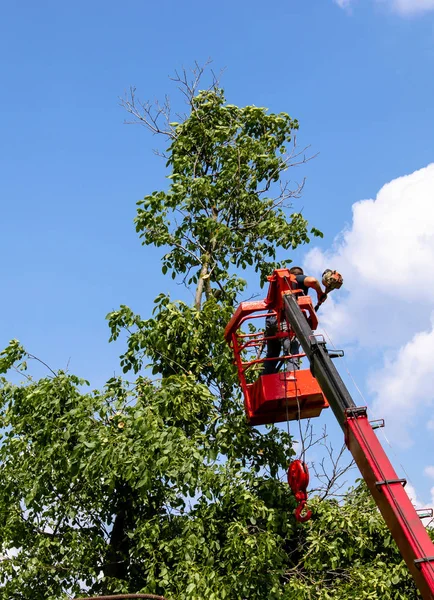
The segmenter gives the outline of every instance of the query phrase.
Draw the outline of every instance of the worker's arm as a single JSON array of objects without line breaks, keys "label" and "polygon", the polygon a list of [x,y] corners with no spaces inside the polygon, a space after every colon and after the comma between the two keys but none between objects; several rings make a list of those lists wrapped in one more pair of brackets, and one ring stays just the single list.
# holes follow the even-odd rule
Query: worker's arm
[{"label": "worker's arm", "polygon": [[318,280],[314,277],[306,276],[304,280],[304,285],[309,288],[313,289],[316,291],[318,298],[318,302],[322,302],[326,299],[327,295],[322,289],[320,284]]}]

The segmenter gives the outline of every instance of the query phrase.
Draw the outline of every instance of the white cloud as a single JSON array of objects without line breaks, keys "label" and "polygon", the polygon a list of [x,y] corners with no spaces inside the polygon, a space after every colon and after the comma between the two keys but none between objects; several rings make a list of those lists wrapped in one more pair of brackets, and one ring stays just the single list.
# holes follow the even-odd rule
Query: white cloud
[{"label": "white cloud", "polygon": [[428,465],[430,466],[426,466],[424,470],[425,475],[426,475],[429,477],[434,478],[434,466],[432,465]]},{"label": "white cloud", "polygon": [[[434,9],[434,0],[374,0],[378,3],[385,4],[393,11],[400,15],[405,16],[420,14],[427,12]],[[337,5],[344,9],[349,8],[354,0],[334,0]]]},{"label": "white cloud", "polygon": [[434,163],[425,168],[386,184],[379,192],[376,199],[363,200],[353,205],[353,218],[351,226],[344,230],[336,240],[333,248],[325,253],[315,248],[308,253],[305,262],[306,269],[319,273],[325,268],[335,268],[343,274],[346,296],[343,300],[342,292],[335,292],[322,309],[322,322],[344,341],[356,341],[363,346],[393,346],[406,340],[418,330],[426,329],[434,303],[434,278],[431,274],[434,262]]},{"label": "white cloud", "polygon": [[393,10],[402,15],[408,15],[420,13],[427,12],[434,9],[434,0],[391,0],[390,4]]},{"label": "white cloud", "polygon": [[326,267],[337,269],[344,276],[344,288],[330,297],[322,309],[321,323],[332,336],[336,344],[355,344],[377,363],[368,383],[373,399],[373,417],[384,417],[396,441],[404,446],[410,444],[409,428],[416,418],[434,402],[434,217],[434,163],[427,167],[386,184],[373,199],[364,200],[353,205],[353,222],[339,237],[330,251],[325,253],[315,248],[306,256],[305,271],[318,274]]},{"label": "white cloud", "polygon": [[388,425],[392,424],[394,435],[402,446],[410,446],[411,440],[409,432],[417,414],[433,404],[434,398],[434,366],[432,357],[434,356],[434,323],[429,331],[416,333],[410,341],[399,349],[397,356],[393,361],[386,361],[382,369],[376,371],[369,379],[369,388],[374,397],[372,408],[373,413],[384,416]]},{"label": "white cloud", "polygon": [[[415,488],[411,484],[407,484],[405,487],[407,494],[413,505],[417,509],[428,509],[432,507],[434,503],[434,486],[430,491],[431,499],[431,503],[429,506],[418,498]],[[432,517],[425,517],[421,519],[423,524],[427,527],[432,525]]]},{"label": "white cloud", "polygon": [[334,0],[337,5],[342,8],[348,8],[352,0]]},{"label": "white cloud", "polygon": [[[405,487],[408,496],[412,503],[415,508],[420,510],[427,509],[431,509],[434,505],[434,486],[430,490],[430,503],[422,502],[419,498],[415,489],[412,485],[407,483]],[[421,519],[425,527],[433,528],[433,518],[429,516]]]},{"label": "white cloud", "polygon": [[420,508],[421,507],[421,503],[419,499],[417,498],[417,494],[415,488],[410,484],[406,484],[405,489],[409,498],[413,504],[416,508]]}]

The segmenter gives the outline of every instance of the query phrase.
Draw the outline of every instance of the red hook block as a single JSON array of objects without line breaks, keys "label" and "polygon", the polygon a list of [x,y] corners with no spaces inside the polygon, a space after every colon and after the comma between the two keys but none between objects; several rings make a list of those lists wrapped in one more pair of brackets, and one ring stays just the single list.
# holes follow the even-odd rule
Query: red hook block
[{"label": "red hook block", "polygon": [[294,513],[297,521],[301,522],[305,522],[311,518],[312,513],[309,509],[305,514],[301,513],[306,509],[307,497],[307,488],[309,481],[309,474],[307,465],[302,460],[295,460],[290,463],[287,475],[288,479],[288,483],[298,503],[298,505]]}]

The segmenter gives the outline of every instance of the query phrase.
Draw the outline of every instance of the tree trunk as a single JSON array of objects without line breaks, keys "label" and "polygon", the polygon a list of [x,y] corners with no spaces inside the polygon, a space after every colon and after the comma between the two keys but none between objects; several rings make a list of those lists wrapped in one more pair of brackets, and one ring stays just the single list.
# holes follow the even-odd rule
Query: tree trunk
[{"label": "tree trunk", "polygon": [[202,296],[204,289],[205,278],[208,273],[208,263],[206,260],[202,266],[200,273],[198,282],[195,295],[195,308],[200,311],[201,306],[201,302]]},{"label": "tree trunk", "polygon": [[[113,578],[123,580],[127,580],[128,576],[129,560],[130,541],[127,534],[131,526],[132,498],[132,489],[126,484],[119,485],[119,497],[117,505],[116,515],[110,537],[109,546],[106,558],[106,563],[103,569],[104,574],[106,578]],[[112,592],[109,585],[104,586],[104,593]]]}]

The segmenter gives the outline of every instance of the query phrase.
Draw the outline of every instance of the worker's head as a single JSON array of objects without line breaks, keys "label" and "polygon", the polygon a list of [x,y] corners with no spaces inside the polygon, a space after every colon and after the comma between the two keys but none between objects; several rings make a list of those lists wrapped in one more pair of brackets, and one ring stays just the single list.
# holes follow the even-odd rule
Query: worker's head
[{"label": "worker's head", "polygon": [[293,266],[289,271],[290,274],[297,275],[304,275],[304,274],[303,270],[299,267],[297,266]]}]

